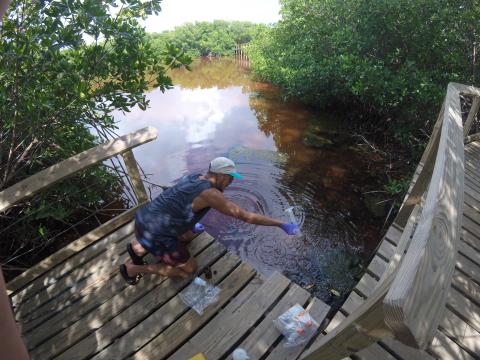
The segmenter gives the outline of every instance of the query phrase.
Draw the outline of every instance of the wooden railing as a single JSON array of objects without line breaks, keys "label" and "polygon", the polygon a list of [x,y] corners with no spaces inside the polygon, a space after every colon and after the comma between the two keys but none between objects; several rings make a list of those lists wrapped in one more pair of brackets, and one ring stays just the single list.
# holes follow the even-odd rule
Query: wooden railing
[{"label": "wooden railing", "polygon": [[[424,350],[431,342],[444,313],[446,297],[449,290],[455,264],[463,211],[464,179],[464,139],[467,139],[473,121],[478,111],[480,102],[480,89],[453,83],[449,83],[447,93],[429,142],[417,168],[418,177],[413,182],[395,221],[396,225],[404,229],[396,251],[372,295],[354,312],[321,340],[302,357],[302,359],[341,359],[364,348],[385,337],[392,336],[407,345]],[[462,123],[460,96],[473,96],[473,103],[464,127]]]},{"label": "wooden railing", "polygon": [[26,199],[83,170],[115,156],[121,154],[127,169],[127,175],[131,181],[132,187],[137,199],[137,205],[127,210],[88,233],[23,273],[7,284],[7,291],[11,294],[21,289],[33,279],[67,258],[133,218],[135,211],[149,200],[140,175],[138,167],[131,149],[157,138],[157,130],[152,127],[148,127],[104,143],[69,158],[42,171],[0,192],[0,214],[19,202]]}]

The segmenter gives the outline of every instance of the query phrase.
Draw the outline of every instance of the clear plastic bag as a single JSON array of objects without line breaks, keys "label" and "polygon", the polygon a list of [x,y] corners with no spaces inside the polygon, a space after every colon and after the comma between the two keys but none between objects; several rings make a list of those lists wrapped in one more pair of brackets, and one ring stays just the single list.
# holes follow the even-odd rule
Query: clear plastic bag
[{"label": "clear plastic bag", "polygon": [[220,289],[208,283],[204,280],[198,277],[196,277],[191,284],[184,289],[179,295],[181,299],[185,304],[193,309],[200,315],[202,315],[205,308],[209,305],[217,301]]},{"label": "clear plastic bag", "polygon": [[319,325],[301,305],[296,304],[273,321],[277,329],[285,336],[286,340],[283,347],[293,347],[305,343],[317,332]]}]

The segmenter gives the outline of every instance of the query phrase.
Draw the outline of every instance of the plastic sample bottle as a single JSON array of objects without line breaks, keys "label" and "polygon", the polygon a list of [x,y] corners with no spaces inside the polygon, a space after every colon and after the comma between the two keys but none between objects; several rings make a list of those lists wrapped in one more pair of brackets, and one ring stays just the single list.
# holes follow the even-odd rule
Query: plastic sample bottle
[{"label": "plastic sample bottle", "polygon": [[[293,211],[294,207],[289,207],[284,211],[287,215],[291,223],[295,224],[295,225],[299,226],[299,224],[295,216]],[[301,233],[300,228],[297,234],[298,235],[302,234]]]}]

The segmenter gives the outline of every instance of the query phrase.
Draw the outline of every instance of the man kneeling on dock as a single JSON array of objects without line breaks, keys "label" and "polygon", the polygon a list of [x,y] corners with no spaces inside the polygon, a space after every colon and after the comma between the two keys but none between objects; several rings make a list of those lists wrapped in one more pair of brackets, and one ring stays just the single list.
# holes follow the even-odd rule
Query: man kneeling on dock
[{"label": "man kneeling on dock", "polygon": [[[135,231],[136,239],[131,243],[127,244],[127,250],[133,262],[120,265],[120,273],[129,284],[135,285],[141,276],[140,274],[149,273],[172,277],[181,277],[186,278],[195,272],[197,267],[195,259],[191,255],[185,245],[194,238],[195,234],[203,230],[203,226],[197,222],[212,208],[224,214],[251,224],[281,227],[289,236],[298,233],[298,225],[286,223],[260,214],[248,212],[224,197],[223,192],[234,180],[243,178],[237,171],[233,161],[224,157],[218,157],[211,161],[207,174],[191,174],[183,177],[177,184],[161,193],[157,198],[137,211],[135,218]],[[160,261],[156,264],[145,264],[142,257],[149,252]]]}]

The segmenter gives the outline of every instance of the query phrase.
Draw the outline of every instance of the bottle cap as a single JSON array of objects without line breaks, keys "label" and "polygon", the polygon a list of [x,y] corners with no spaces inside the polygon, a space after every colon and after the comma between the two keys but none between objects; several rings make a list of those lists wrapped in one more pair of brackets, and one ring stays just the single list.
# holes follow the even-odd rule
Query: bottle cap
[{"label": "bottle cap", "polygon": [[193,282],[197,285],[204,286],[206,286],[206,281],[198,277],[196,277]]}]

